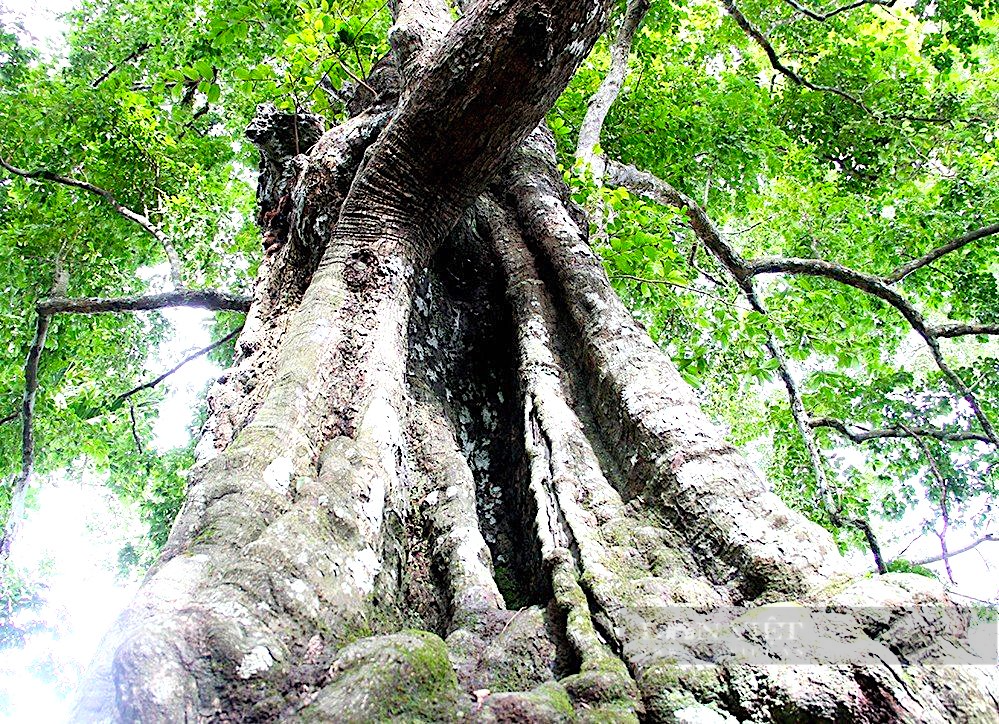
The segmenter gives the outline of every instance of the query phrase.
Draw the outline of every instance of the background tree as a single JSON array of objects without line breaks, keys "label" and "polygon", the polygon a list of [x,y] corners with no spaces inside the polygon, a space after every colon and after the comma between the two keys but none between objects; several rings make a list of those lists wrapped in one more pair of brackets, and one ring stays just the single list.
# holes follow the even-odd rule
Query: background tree
[{"label": "background tree", "polygon": [[[645,5],[618,7],[614,29],[576,73],[602,29],[603,4],[484,2],[464,10],[423,2],[176,6],[168,3],[86,4],[78,13],[67,63],[50,67],[4,36],[0,207],[11,341],[2,378],[11,410],[0,429],[11,503],[3,546],[12,542],[32,476],[86,455],[123,495],[141,499],[164,554],[106,644],[78,712],[126,717],[329,715],[455,717],[459,712],[551,718],[592,712],[670,720],[692,705],[757,721],[784,717],[994,716],[994,690],[977,669],[911,670],[903,682],[874,660],[913,664],[952,645],[945,631],[922,637],[904,629],[905,604],[945,602],[937,584],[910,576],[849,579],[828,538],[766,491],[703,415],[680,375],[696,385],[737,442],[769,441],[769,478],[788,503],[833,530],[842,546],[867,545],[881,571],[906,566],[879,553],[875,524],[929,499],[944,560],[951,527],[976,524],[986,542],[995,480],[996,331],[994,7],[862,3],[818,10],[798,3]],[[180,303],[221,311],[215,355],[233,354],[232,367],[213,387],[198,451],[159,457],[143,445],[154,409],[140,363],[165,332],[155,316],[121,316]],[[823,633],[809,657],[827,666],[759,668],[739,654],[752,636],[740,607],[784,600],[816,604],[808,620]],[[662,650],[672,631],[706,609],[727,617],[720,650]],[[670,365],[615,296],[595,253],[602,255],[617,291],[679,365]],[[848,663],[831,660],[828,643],[847,635],[862,642]],[[891,601],[885,621],[828,612]],[[260,149],[256,211],[245,181]],[[163,262],[164,280],[137,273]],[[548,131],[531,131],[551,108]]]}]

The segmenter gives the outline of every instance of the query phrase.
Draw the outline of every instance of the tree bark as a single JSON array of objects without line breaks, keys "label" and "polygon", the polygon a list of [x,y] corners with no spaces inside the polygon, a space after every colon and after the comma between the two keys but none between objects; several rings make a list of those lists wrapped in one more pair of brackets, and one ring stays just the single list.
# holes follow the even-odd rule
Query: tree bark
[{"label": "tree bark", "polygon": [[[260,219],[267,251],[233,367],[210,392],[210,414],[183,506],[161,558],[102,645],[74,713],[78,721],[272,720],[693,721],[989,720],[997,714],[993,674],[973,667],[906,667],[942,655],[962,661],[961,618],[938,586],[910,574],[851,579],[828,534],[785,507],[711,425],[690,389],[615,296],[557,171],[551,136],[536,127],[602,30],[608,2],[560,0],[481,1],[444,36],[434,2],[395,3],[394,57],[353,119],[323,135],[316,120],[262,110],[248,134],[261,148]],[[754,634],[753,621],[777,609],[790,611],[814,635],[796,658]],[[943,606],[950,629],[915,635],[906,624],[917,603]],[[709,644],[675,637],[707,616],[721,633]]]}]

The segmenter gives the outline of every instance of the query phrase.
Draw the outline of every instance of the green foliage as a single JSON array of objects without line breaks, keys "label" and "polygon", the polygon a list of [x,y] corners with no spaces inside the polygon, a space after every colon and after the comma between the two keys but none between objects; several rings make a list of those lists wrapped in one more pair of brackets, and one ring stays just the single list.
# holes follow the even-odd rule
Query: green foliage
[{"label": "green foliage", "polygon": [[[744,256],[818,257],[880,276],[969,230],[999,220],[999,54],[995,0],[956,0],[860,6],[818,22],[778,0],[746,0],[738,4],[798,75],[844,93],[812,91],[775,72],[763,50],[712,0],[654,3],[634,43],[629,78],[606,123],[599,152],[653,173],[699,201]],[[215,0],[194,4],[172,0],[87,0],[73,13],[66,59],[45,60],[19,42],[15,32],[0,31],[0,156],[16,166],[68,174],[109,190],[123,205],[146,213],[178,249],[188,285],[248,290],[260,255],[252,183],[256,154],[241,135],[258,102],[322,114],[332,124],[343,118],[342,89],[363,81],[387,51],[388,8],[377,0]],[[977,430],[974,419],[896,310],[858,291],[824,279],[772,275],[758,284],[769,314],[754,312],[718,263],[693,237],[683,214],[597,182],[572,159],[579,123],[609,64],[608,40],[603,40],[548,117],[574,197],[594,213],[593,245],[604,258],[615,287],[740,445],[759,450],[773,487],[793,505],[832,528],[765,339],[776,334],[798,376],[809,413],[869,428],[922,427],[955,432]],[[36,421],[39,473],[54,472],[85,456],[123,498],[137,502],[151,528],[151,549],[124,551],[123,562],[145,561],[164,540],[181,498],[191,451],[151,452],[148,445],[161,392],[142,393],[131,406],[110,403],[145,377],[144,362],[172,330],[162,316],[55,318],[41,363]],[[166,261],[159,243],[91,193],[2,174],[0,178],[0,316],[6,332],[0,351],[0,418],[17,410],[23,389],[23,363],[35,331],[34,304],[50,290],[57,262],[69,271],[70,296],[140,294],[165,282],[148,271]],[[948,506],[952,524],[986,525],[999,469],[995,448],[976,442],[883,438],[857,446],[833,429],[816,430],[843,513],[897,521],[919,505]],[[895,285],[929,318],[999,323],[998,269],[994,236],[947,255]],[[944,342],[943,351],[994,421],[999,417],[999,343],[968,337]],[[20,467],[20,430],[17,420],[0,426],[0,477],[9,480]],[[838,530],[842,546],[864,545],[857,531]],[[219,315],[216,337],[238,321]],[[0,486],[0,519],[8,503]]]},{"label": "green foliage", "polygon": [[924,566],[912,563],[904,559],[900,558],[890,562],[887,566],[889,572],[906,573],[911,573],[935,579],[939,577],[932,571]]},{"label": "green foliage", "polygon": [[[651,172],[700,202],[742,255],[819,258],[880,276],[958,236],[999,219],[999,172],[997,168],[999,56],[996,4],[958,0],[905,7],[860,6],[817,23],[781,1],[747,0],[738,6],[765,33],[781,58],[810,82],[840,89],[860,102],[803,87],[775,71],[759,46],[713,1],[654,6],[633,42],[629,78],[606,123],[600,142],[606,155]],[[823,278],[781,275],[756,280],[768,317],[753,312],[725,269],[696,241],[684,217],[618,189],[600,188],[572,161],[578,125],[609,64],[608,47],[603,44],[583,67],[549,118],[578,201],[591,211],[593,238],[623,299],[701,393],[734,442],[759,450],[771,484],[791,504],[836,532],[842,547],[867,546],[859,531],[835,527],[819,501],[815,476],[765,340],[768,329],[776,334],[801,384],[808,413],[865,428],[931,428],[952,432],[981,430],[968,409],[898,311],[864,293]],[[946,496],[952,526],[987,526],[999,459],[995,447],[978,442],[924,440],[946,483],[941,486],[921,445],[910,438],[884,438],[857,445],[833,429],[818,428],[817,435],[843,516],[899,521],[922,502],[937,512],[926,528],[940,527],[940,501]],[[895,285],[927,318],[996,323],[999,310],[995,236],[950,253]],[[991,338],[945,340],[942,351],[994,421],[999,417],[999,345]],[[802,3],[818,12],[832,4]]]}]

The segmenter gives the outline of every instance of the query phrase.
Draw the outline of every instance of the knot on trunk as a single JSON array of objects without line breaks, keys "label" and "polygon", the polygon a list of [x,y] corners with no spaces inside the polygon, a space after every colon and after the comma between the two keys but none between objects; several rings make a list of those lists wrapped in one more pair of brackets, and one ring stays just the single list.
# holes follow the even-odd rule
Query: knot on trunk
[{"label": "knot on trunk", "polygon": [[264,160],[278,167],[289,157],[308,152],[324,133],[324,123],[322,118],[316,114],[306,113],[291,114],[278,110],[273,104],[267,103],[258,106],[254,117],[245,131],[246,137],[259,148]]},{"label": "knot on trunk", "polygon": [[374,286],[383,271],[376,254],[369,249],[360,249],[351,253],[346,262],[344,272],[344,279],[349,287],[356,290],[360,290]]}]

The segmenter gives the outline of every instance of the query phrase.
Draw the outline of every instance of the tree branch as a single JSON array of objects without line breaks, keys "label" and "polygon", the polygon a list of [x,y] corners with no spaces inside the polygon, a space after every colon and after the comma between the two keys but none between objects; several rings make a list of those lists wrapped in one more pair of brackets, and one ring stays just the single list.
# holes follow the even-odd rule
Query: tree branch
[{"label": "tree branch", "polygon": [[867,5],[886,7],[892,7],[898,0],[856,0],[848,4],[838,7],[826,12],[817,12],[800,3],[795,0],[783,0],[790,6],[798,12],[818,22],[824,22],[830,18],[848,11]]},{"label": "tree branch", "polygon": [[[0,560],[7,558],[23,514],[24,496],[32,474],[35,455],[35,441],[33,433],[33,415],[38,386],[38,372],[40,360],[52,316],[59,313],[97,314],[110,312],[143,311],[182,306],[219,310],[247,311],[250,303],[250,298],[214,290],[178,290],[172,292],[131,297],[111,298],[68,298],[59,296],[40,300],[36,306],[38,318],[36,333],[25,364],[25,387],[21,412],[4,418],[3,422],[22,417],[22,469],[13,482],[11,494],[12,505],[0,542]],[[139,391],[156,385],[191,360],[230,340],[241,330],[242,326],[224,338],[188,357],[172,369],[155,379],[118,397],[115,402],[126,399]],[[61,269],[57,269],[53,292],[59,294],[65,292],[65,281]],[[136,435],[134,409],[132,415],[133,434],[141,452],[141,443]]]},{"label": "tree branch", "polygon": [[608,183],[626,188],[659,203],[685,210],[695,234],[740,283],[749,276],[745,271],[747,263],[725,240],[720,230],[695,201],[656,176],[638,169],[632,165],[626,165],[608,158],[606,167]]},{"label": "tree branch", "polygon": [[713,294],[708,291],[662,279],[652,279],[628,274],[614,273],[611,278],[618,280],[628,280],[641,283],[663,285],[669,286],[698,294],[713,299],[731,307],[740,308],[731,301],[719,295]]},{"label": "tree branch", "polygon": [[832,93],[856,105],[870,115],[874,115],[870,108],[858,97],[837,87],[816,84],[805,78],[784,64],[766,35],[743,14],[733,0],[722,0],[722,4],[743,31],[753,39],[765,52],[773,68],[797,84],[814,91]]},{"label": "tree branch", "polygon": [[186,307],[201,308],[213,311],[228,310],[246,312],[251,302],[250,297],[214,290],[177,290],[169,292],[140,296],[109,298],[67,298],[59,297],[40,300],[38,304],[39,313],[48,314],[67,312],[71,313],[90,314],[133,311],[148,311],[171,307]]},{"label": "tree branch", "polygon": [[137,421],[135,411],[135,406],[130,401],[129,408],[131,427],[131,431],[137,450],[140,454],[144,453],[143,447],[141,441],[137,428]]},{"label": "tree branch", "polygon": [[[988,533],[969,544],[956,550],[947,552],[948,557],[952,558],[963,553],[973,550],[983,543],[999,541],[999,535],[992,533]],[[943,555],[938,555],[921,559],[917,561],[909,561],[914,565],[925,565],[943,560]]]},{"label": "tree branch", "polygon": [[835,86],[828,86],[817,84],[804,77],[783,63],[768,37],[742,13],[733,0],[722,0],[723,5],[743,31],[763,49],[774,69],[795,83],[810,90],[834,94],[855,105],[878,121],[886,119],[900,121],[949,124],[957,121],[981,123],[986,120],[980,117],[952,118],[938,116],[922,116],[911,114],[884,114],[873,110],[858,96]]},{"label": "tree branch", "polygon": [[177,364],[155,378],[117,396],[112,405],[116,404],[144,390],[153,388],[178,371],[188,363],[206,354],[232,340],[243,330],[243,324],[235,329],[222,338],[203,348],[194,352],[183,359]]},{"label": "tree branch", "polygon": [[[609,109],[618,96],[627,72],[627,63],[634,34],[647,9],[640,0],[630,0],[612,52],[612,67],[591,101],[581,128],[576,151],[577,158],[587,162],[599,177],[663,204],[677,207],[686,212],[695,234],[734,279],[755,311],[767,317],[767,310],[757,295],[753,281],[755,262],[747,262],[727,241],[702,206],[664,181],[633,166],[607,160],[594,153]],[[874,530],[866,518],[843,518],[842,507],[835,500],[825,474],[820,450],[798,386],[776,334],[768,326],[766,348],[776,363],[788,395],[792,416],[806,448],[824,508],[834,526],[841,527],[847,523],[864,533],[879,573],[886,574],[887,568]],[[888,292],[886,301],[901,302],[910,316],[906,317],[929,344],[939,367],[964,394],[991,441],[999,444],[989,423],[969,388],[946,366],[935,337],[929,334],[920,314],[901,297],[872,277],[869,291]],[[738,24],[761,44],[775,68],[808,88],[833,92],[871,112],[859,99],[839,89],[814,85],[783,66],[766,37],[745,18],[731,0],[722,0]]]},{"label": "tree branch", "polygon": [[[606,165],[612,183],[634,190],[659,202],[684,209],[696,234],[738,284],[753,309],[764,316],[768,316],[766,308],[757,295],[749,269],[751,264],[743,259],[725,239],[722,233],[702,208],[692,199],[653,175],[610,160]],[[867,540],[879,572],[883,574],[887,571],[876,536],[868,521],[862,518],[843,518],[841,507],[835,499],[825,473],[821,452],[813,433],[800,389],[790,370],[788,362],[779,341],[773,330],[768,328],[766,346],[770,355],[778,364],[778,372],[786,389],[793,420],[805,446],[824,509],[833,524],[839,527],[850,525],[860,529]]]},{"label": "tree branch", "polygon": [[918,258],[899,267],[883,279],[886,284],[894,284],[900,281],[913,272],[935,261],[945,255],[961,248],[977,240],[991,236],[999,233],[999,222],[970,231],[963,235],[958,237]]},{"label": "tree branch", "polygon": [[[721,232],[700,206],[693,199],[678,191],[666,182],[648,173],[614,161],[607,161],[609,182],[624,187],[658,202],[685,210],[695,233],[745,290],[749,278],[764,274],[786,273],[825,277],[858,289],[887,303],[900,312],[910,325],[923,339],[929,348],[937,366],[968,404],[990,441],[999,446],[999,437],[971,389],[950,367],[944,358],[937,336],[919,311],[900,294],[882,279],[838,264],[818,259],[771,257],[747,261],[725,240]],[[986,328],[963,324],[960,328],[969,334]]]},{"label": "tree branch", "polygon": [[91,83],[91,88],[96,89],[113,73],[122,65],[136,59],[146,51],[150,47],[149,43],[140,43],[138,48],[118,63],[112,63],[104,73],[103,73]]},{"label": "tree branch", "polygon": [[102,198],[122,217],[136,224],[156,239],[162,246],[167,256],[172,280],[176,287],[183,288],[180,258],[170,239],[146,215],[138,213],[122,204],[107,190],[87,182],[57,174],[47,170],[29,171],[13,166],[0,155],[0,166],[12,174],[33,180],[43,180],[86,191]]},{"label": "tree branch", "polygon": [[949,442],[968,441],[976,441],[991,443],[991,439],[985,435],[973,432],[940,430],[931,428],[910,428],[904,429],[899,427],[879,428],[867,428],[855,425],[851,426],[840,420],[827,417],[811,417],[809,423],[812,428],[829,428],[835,430],[855,443],[863,443],[871,440],[889,438],[907,438],[916,435]]},{"label": "tree branch", "polygon": [[900,294],[879,278],[835,263],[817,259],[785,258],[765,258],[749,262],[746,268],[751,277],[761,274],[786,273],[825,277],[860,290],[884,301],[898,310],[911,326],[923,339],[930,350],[938,368],[968,403],[990,441],[999,445],[999,439],[990,421],[982,409],[975,395],[964,381],[950,367],[944,358],[938,339],[919,311]]},{"label": "tree branch", "polygon": [[962,336],[987,335],[999,335],[999,324],[986,325],[978,324],[952,323],[941,323],[943,324],[933,325],[929,328],[931,333],[938,338],[952,338]]},{"label": "tree branch", "polygon": [[[10,508],[0,541],[0,560],[6,560],[22,518],[26,492],[31,480],[34,465],[35,449],[35,440],[33,432],[33,420],[35,404],[37,396],[39,365],[51,319],[51,314],[39,312],[36,327],[36,332],[26,359],[24,371],[25,384],[20,415],[22,422],[22,463],[20,472],[12,482],[10,494]],[[56,277],[59,278],[61,272],[57,271]],[[52,286],[57,289],[58,282]]]},{"label": "tree branch", "polygon": [[608,113],[619,94],[628,72],[628,60],[634,37],[643,19],[650,8],[650,0],[629,0],[615,40],[611,47],[611,62],[609,70],[596,92],[590,99],[586,113],[580,127],[575,157],[593,166],[594,175],[601,179],[603,175],[602,160],[594,151],[599,143],[603,126]]},{"label": "tree branch", "polygon": [[935,457],[929,447],[923,439],[903,425],[903,427],[917,443],[926,458],[933,475],[941,489],[940,508],[943,526],[940,532],[934,531],[939,539],[941,550],[940,558],[944,563],[948,578],[953,585],[955,582],[949,558],[946,536],[949,526],[949,512],[947,502],[948,484],[937,464]]},{"label": "tree branch", "polygon": [[[844,517],[842,504],[836,500],[825,471],[821,450],[813,432],[800,388],[791,371],[789,363],[777,336],[768,324],[766,331],[767,339],[765,344],[770,355],[778,363],[778,372],[785,387],[793,420],[806,449],[816,482],[822,505],[832,524],[839,528],[849,525],[861,531],[867,542],[879,574],[888,573],[877,537],[869,521],[863,517]],[[769,320],[767,309],[757,295],[751,276],[738,281],[753,309]],[[730,270],[734,277],[736,271]]]}]

